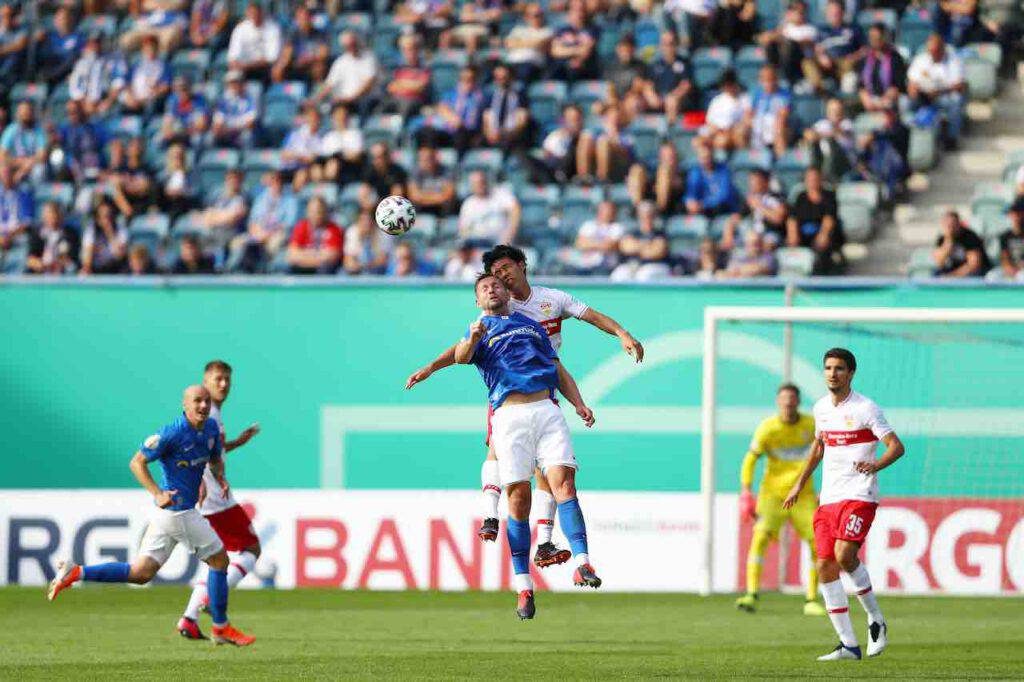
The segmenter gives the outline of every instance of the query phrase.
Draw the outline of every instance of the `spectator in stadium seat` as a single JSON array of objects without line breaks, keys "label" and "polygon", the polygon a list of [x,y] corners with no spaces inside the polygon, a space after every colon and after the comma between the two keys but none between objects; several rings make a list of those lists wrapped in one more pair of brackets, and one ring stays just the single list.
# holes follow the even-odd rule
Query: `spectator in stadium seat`
[{"label": "spectator in stadium seat", "polygon": [[36,56],[37,78],[54,86],[65,78],[71,71],[84,43],[84,37],[75,28],[75,21],[69,8],[65,6],[57,7],[53,20],[52,29],[38,32],[35,38],[38,44]]},{"label": "spectator in stadium seat", "polygon": [[299,208],[297,198],[289,187],[285,185],[282,175],[279,171],[269,171],[264,178],[264,187],[255,199],[249,218],[248,230],[232,240],[230,246],[231,256],[229,260],[233,269],[239,269],[246,272],[256,272],[261,266],[265,257],[273,259],[287,241],[292,227],[297,221]]},{"label": "spectator in stadium seat", "polygon": [[602,77],[608,84],[609,95],[608,101],[620,107],[626,120],[631,120],[647,108],[648,103],[647,95],[651,94],[651,90],[647,65],[636,56],[636,43],[631,33],[627,33],[620,38],[615,48],[615,57],[603,64]]},{"label": "spectator in stadium seat", "polygon": [[982,239],[962,221],[958,212],[951,209],[944,214],[942,224],[942,232],[938,237],[932,255],[936,268],[934,272],[935,276],[947,278],[983,277],[991,267]]},{"label": "spectator in stadium seat", "polygon": [[810,152],[810,164],[821,169],[826,180],[831,183],[837,183],[856,165],[857,149],[857,141],[852,121],[846,117],[845,108],[840,98],[830,98],[826,104],[825,117],[804,130],[803,138]]},{"label": "spectator in stadium seat", "polygon": [[618,264],[619,256],[619,243],[625,235],[625,229],[617,220],[617,212],[615,204],[604,199],[598,206],[596,216],[579,226],[573,248],[560,250],[559,259],[576,275],[609,275]]},{"label": "spectator in stadium seat", "polygon": [[625,234],[619,243],[619,255],[621,262],[611,273],[611,279],[615,281],[624,281],[628,280],[645,281],[659,278],[668,277],[671,273],[669,243],[664,231],[657,226],[657,210],[653,202],[643,201],[637,207],[637,228]]},{"label": "spectator in stadium seat", "polygon": [[583,113],[574,103],[563,106],[560,125],[545,137],[541,146],[542,153],[539,163],[531,163],[532,181],[537,184],[564,183],[574,178],[578,169],[577,154],[583,128]]},{"label": "spectator in stadium seat", "polygon": [[[58,180],[79,183],[98,180],[105,167],[105,161],[103,151],[106,145],[106,137],[102,128],[85,119],[80,102],[69,100],[66,104],[66,120],[58,128],[58,144],[64,158],[63,166],[54,174]],[[50,153],[50,163],[52,172],[54,154]]]},{"label": "spectator in stadium seat", "polygon": [[247,149],[254,146],[258,135],[259,103],[245,90],[243,73],[236,70],[229,70],[225,75],[223,95],[216,102],[213,110],[210,136],[212,146],[226,146]]},{"label": "spectator in stadium seat", "polygon": [[228,49],[228,64],[230,69],[241,71],[249,77],[258,78],[265,81],[269,79],[270,71],[281,55],[282,39],[280,27],[272,18],[265,17],[260,2],[250,2],[245,11],[245,19],[238,23],[232,31]]},{"label": "spectator in stadium seat", "polygon": [[363,184],[361,191],[360,202],[363,207],[373,208],[378,200],[391,195],[398,195],[405,196],[408,177],[407,171],[393,160],[389,146],[383,142],[378,142],[371,145],[368,162],[363,171],[361,179]]},{"label": "spectator in stadium seat", "polygon": [[312,12],[307,6],[300,4],[295,8],[294,25],[290,27],[281,49],[280,54],[271,71],[272,81],[297,80],[322,82],[327,74],[327,63],[329,56],[328,37],[314,26]]},{"label": "spectator in stadium seat", "polygon": [[675,34],[669,31],[664,31],[659,38],[659,54],[649,66],[649,80],[646,85],[645,99],[649,109],[664,112],[668,123],[677,122],[682,112],[695,107],[694,96],[696,92],[689,77],[689,71],[685,57],[681,55],[678,49],[678,40]]},{"label": "spectator in stadium seat", "polygon": [[754,42],[758,20],[757,15],[757,6],[755,0],[723,0],[719,4],[712,17],[709,29],[711,40],[715,44],[730,48],[735,51]]},{"label": "spectator in stadium seat", "polygon": [[742,249],[734,249],[731,253],[725,269],[716,273],[716,277],[722,279],[748,278],[776,276],[778,267],[775,255],[771,249],[767,248],[763,233],[751,230],[744,234],[744,245]]},{"label": "spectator in stadium seat", "polygon": [[623,130],[623,116],[618,106],[610,104],[605,106],[602,115],[602,128],[598,131],[584,130],[581,134],[577,154],[577,173],[582,177],[588,179],[594,176],[602,182],[622,182],[627,176],[633,157],[633,139]]},{"label": "spectator in stadium seat", "polygon": [[145,244],[137,243],[130,246],[128,253],[127,267],[126,274],[137,276],[153,275],[159,274],[148,247]]},{"label": "spectator in stadium seat", "polygon": [[30,274],[73,274],[78,268],[79,241],[77,232],[66,225],[64,216],[58,204],[51,201],[44,204],[41,211],[39,227],[28,233],[28,258],[26,264],[26,272]]},{"label": "spectator in stadium seat", "polygon": [[391,257],[393,239],[385,235],[376,226],[373,216],[370,211],[364,210],[359,212],[356,222],[345,230],[344,251],[344,269],[346,273],[354,275],[361,274],[384,274]]},{"label": "spectator in stadium seat", "polygon": [[343,53],[334,61],[322,86],[313,98],[318,102],[328,99],[333,103],[344,104],[365,117],[373,103],[371,94],[379,76],[379,66],[375,55],[363,46],[361,38],[354,31],[344,31],[339,38]]},{"label": "spectator in stadium seat", "polygon": [[437,273],[434,266],[418,257],[414,245],[410,242],[404,241],[398,243],[394,250],[386,271],[387,276],[400,278],[411,277],[424,277],[435,276]]},{"label": "spectator in stadium seat", "polygon": [[858,65],[860,75],[859,82],[859,97],[862,108],[869,112],[883,111],[897,107],[900,94],[906,91],[907,83],[907,67],[902,57],[889,41],[888,30],[884,24],[876,23],[868,31],[868,49],[866,55]]},{"label": "spectator in stadium seat", "polygon": [[466,281],[472,282],[483,269],[482,251],[474,246],[470,241],[463,241],[452,253],[444,268],[443,277],[448,280]]},{"label": "spectator in stadium seat", "polygon": [[145,163],[143,142],[141,138],[132,138],[124,149],[123,159],[119,158],[120,154],[116,151],[117,145],[111,144],[110,183],[111,195],[120,212],[130,217],[147,211],[156,206],[160,191],[159,186],[154,181],[153,174]]},{"label": "spectator in stadium seat", "polygon": [[726,254],[720,251],[714,239],[710,237],[705,237],[701,242],[698,252],[695,275],[698,280],[710,280],[715,278],[718,272],[722,270],[725,264],[726,258]]},{"label": "spectator in stadium seat", "polygon": [[4,3],[0,8],[0,89],[6,92],[21,76],[29,40],[28,31],[19,24],[16,8],[13,3]]},{"label": "spectator in stadium seat", "polygon": [[15,180],[14,172],[9,163],[0,162],[0,207],[4,207],[0,214],[0,261],[11,247],[15,239],[29,230],[34,216],[35,210],[31,192]]},{"label": "spectator in stadium seat", "polygon": [[1024,198],[1019,197],[1007,208],[1007,213],[1010,217],[1011,225],[1009,229],[1001,233],[998,238],[1000,266],[988,274],[991,279],[1024,281]]},{"label": "spectator in stadium seat", "polygon": [[542,6],[536,3],[528,3],[523,10],[524,23],[517,24],[505,39],[506,62],[513,70],[517,79],[525,83],[529,83],[538,78],[544,72],[554,32],[545,22],[545,15]]},{"label": "spectator in stadium seat", "polygon": [[791,209],[787,222],[786,246],[811,248],[815,253],[814,274],[828,274],[834,270],[836,258],[841,256],[843,237],[835,193],[824,187],[820,170],[813,168],[806,169],[804,183],[805,189],[799,194]]},{"label": "spectator in stadium seat", "polygon": [[143,39],[148,36],[154,36],[158,41],[161,53],[166,55],[174,51],[181,43],[188,25],[187,4],[186,0],[141,0],[142,14],[136,16],[133,26],[121,36],[121,45],[123,49],[131,51],[137,49]]},{"label": "spectator in stadium seat", "polygon": [[739,203],[731,172],[727,164],[723,162],[716,162],[711,147],[705,143],[698,143],[697,148],[697,163],[689,168],[686,178],[685,203],[686,212],[690,215],[703,215],[710,218],[734,213],[739,209]]},{"label": "spectator in stadium seat", "polygon": [[995,25],[989,26],[982,20],[979,0],[941,0],[933,5],[932,12],[932,18],[935,29],[947,43],[959,48],[973,42],[989,42],[995,40],[998,29]]},{"label": "spectator in stadium seat", "polygon": [[67,80],[69,98],[81,104],[84,113],[89,117],[99,111],[101,104],[108,104],[105,96],[110,78],[107,59],[102,56],[102,36],[96,32],[87,37],[82,51]]},{"label": "spectator in stadium seat", "polygon": [[688,36],[688,49],[692,52],[708,43],[710,39],[709,32],[712,19],[719,3],[714,0],[667,0],[664,5],[665,16],[676,34]]},{"label": "spectator in stadium seat", "polygon": [[141,113],[149,115],[158,109],[171,88],[171,70],[167,61],[158,55],[156,39],[150,35],[142,39],[141,55],[130,71],[127,80],[127,84],[121,95],[121,102],[126,113]]},{"label": "spectator in stadium seat", "polygon": [[468,0],[461,5],[457,26],[451,30],[451,42],[463,45],[470,54],[476,53],[486,42],[490,35],[497,35],[498,25],[505,11],[506,3],[502,0]]},{"label": "spectator in stadium seat", "polygon": [[753,149],[767,149],[774,152],[776,156],[781,156],[786,150],[789,131],[789,118],[791,110],[791,96],[789,91],[780,87],[778,74],[773,66],[765,65],[761,70],[759,76],[759,86],[748,97],[744,98],[744,119],[743,124],[744,135]]},{"label": "spectator in stadium seat", "polygon": [[287,134],[281,152],[281,168],[292,177],[293,188],[298,191],[309,182],[319,182],[322,178],[322,169],[317,162],[322,156],[322,138],[320,131],[322,122],[319,110],[315,105],[307,104],[303,107],[301,118],[296,127]]},{"label": "spectator in stadium seat", "polygon": [[708,106],[704,123],[699,132],[699,138],[711,144],[715,150],[725,152],[745,147],[747,143],[746,116],[746,105],[742,97],[736,71],[727,68],[720,78],[718,94],[713,97]]},{"label": "spectator in stadium seat", "polygon": [[322,197],[314,196],[307,205],[305,218],[295,225],[287,250],[287,260],[292,274],[335,274],[343,261],[344,234],[340,227],[330,220],[327,204]]},{"label": "spectator in stadium seat", "polygon": [[681,209],[686,186],[685,177],[680,171],[678,152],[670,140],[660,144],[652,183],[647,168],[641,161],[632,165],[626,181],[627,189],[634,206],[646,200],[653,199],[659,212],[666,214],[678,213]]},{"label": "spectator in stadium seat", "polygon": [[765,49],[769,61],[779,69],[783,77],[791,83],[796,84],[803,78],[807,79],[816,91],[822,88],[822,78],[814,59],[814,47],[818,37],[818,30],[807,18],[807,5],[801,0],[792,0],[777,27],[764,32],[757,39]]},{"label": "spectator in stadium seat", "polygon": [[419,36],[414,34],[400,36],[398,43],[403,62],[394,71],[385,88],[386,93],[382,103],[382,110],[399,113],[405,122],[419,112],[421,108],[429,102],[431,95],[431,72],[424,62],[422,51],[422,42]]},{"label": "spectator in stadium seat", "polygon": [[203,275],[214,274],[214,256],[204,253],[198,236],[188,233],[179,240],[179,253],[172,267],[171,273],[177,275]]},{"label": "spectator in stadium seat", "polygon": [[245,230],[245,219],[248,213],[248,201],[243,190],[243,171],[232,168],[225,173],[223,186],[216,191],[210,204],[193,214],[192,222],[203,229],[212,239],[215,244],[226,245],[231,238]]},{"label": "spectator in stadium seat", "polygon": [[349,110],[345,105],[338,104],[333,106],[331,113],[332,127],[323,137],[321,145],[321,152],[323,163],[323,181],[344,184],[358,180],[363,167],[364,147],[364,137],[360,128],[352,125]]},{"label": "spectator in stadium seat", "polygon": [[890,201],[904,192],[905,184],[912,172],[907,161],[909,150],[910,131],[902,122],[896,109],[884,110],[884,121],[882,126],[858,141],[858,174],[861,179],[881,183],[884,199]]},{"label": "spectator in stadium seat", "polygon": [[409,180],[408,187],[408,197],[417,208],[417,212],[439,216],[445,216],[453,213],[456,196],[456,189],[450,170],[442,167],[439,161],[437,151],[430,147],[420,147],[417,151],[417,160],[416,167]]},{"label": "spectator in stadium seat", "polygon": [[[461,69],[457,86],[443,96],[437,108],[437,113],[440,120],[437,127],[430,126],[421,130],[421,144],[425,142],[435,146],[453,146],[463,154],[467,149],[481,145],[482,139],[482,122],[485,103],[484,95],[478,84],[476,68],[468,66]],[[441,142],[450,142],[450,145],[442,145]]]},{"label": "spectator in stadium seat", "polygon": [[14,122],[7,125],[0,137],[0,163],[10,164],[16,184],[30,178],[36,181],[41,181],[45,172],[47,138],[42,126],[38,123],[34,105],[29,101],[22,101],[17,104]]},{"label": "spectator in stadium seat", "polygon": [[525,92],[516,84],[512,82],[512,75],[508,65],[497,63],[492,71],[492,84],[485,100],[486,104],[483,113],[483,128],[484,140],[488,146],[501,148],[507,151],[514,151],[526,147],[529,142],[530,125],[529,106]]},{"label": "spectator in stadium seat", "polygon": [[520,225],[521,208],[515,196],[505,188],[493,188],[485,171],[475,170],[469,174],[470,195],[462,203],[459,214],[458,223],[460,236],[465,240],[470,240],[476,248],[490,248],[499,243],[513,244]]},{"label": "spectator in stadium seat", "polygon": [[95,274],[113,274],[123,271],[126,265],[128,231],[124,220],[118,215],[117,210],[110,200],[104,197],[96,203],[83,234],[80,257],[80,273],[84,275]]},{"label": "spectator in stadium seat", "polygon": [[177,142],[196,148],[200,147],[209,125],[209,108],[205,98],[202,94],[194,92],[190,79],[182,74],[174,77],[172,85],[172,91],[166,102],[160,133],[161,142],[166,145]]},{"label": "spectator in stadium seat", "polygon": [[845,5],[843,0],[829,0],[825,7],[825,22],[819,29],[820,40],[816,44],[814,50],[814,60],[822,77],[835,79],[840,85],[843,92],[852,94],[856,89],[856,65],[865,57],[866,47],[863,33],[857,24],[847,21],[845,17]]},{"label": "spectator in stadium seat", "polygon": [[430,46],[449,47],[450,37],[447,30],[452,26],[455,7],[451,0],[406,0],[395,7],[392,17],[393,22],[398,25],[407,26],[413,30],[415,35],[423,35]]},{"label": "spectator in stadium seat", "polygon": [[229,15],[226,0],[193,0],[189,25],[189,41],[192,46],[198,48],[220,48],[226,41]]},{"label": "spectator in stadium seat", "polygon": [[591,24],[587,15],[586,5],[583,0],[568,0],[567,23],[556,30],[550,47],[551,67],[551,75],[554,79],[572,81],[597,78],[596,48],[599,36],[598,29]]},{"label": "spectator in stadium seat", "polygon": [[[913,59],[907,73],[907,89],[916,116],[939,114],[945,122],[943,131],[946,143],[951,148],[957,146],[962,130],[967,85],[964,79],[964,64],[954,51],[947,48],[940,35],[932,34],[927,41],[925,49]],[[931,110],[926,113],[922,110]]]},{"label": "spectator in stadium seat", "polygon": [[168,147],[165,158],[165,167],[162,173],[161,196],[161,209],[173,218],[178,216],[192,208],[196,197],[195,185],[185,145],[180,142],[174,142]]},{"label": "spectator in stadium seat", "polygon": [[749,221],[748,231],[753,231],[763,235],[765,244],[771,249],[785,242],[786,237],[788,208],[783,197],[770,189],[770,177],[768,171],[761,169],[755,169],[750,172],[747,192],[737,212],[731,216],[724,229],[719,247],[725,252],[731,251],[738,242],[737,233],[744,219]]}]

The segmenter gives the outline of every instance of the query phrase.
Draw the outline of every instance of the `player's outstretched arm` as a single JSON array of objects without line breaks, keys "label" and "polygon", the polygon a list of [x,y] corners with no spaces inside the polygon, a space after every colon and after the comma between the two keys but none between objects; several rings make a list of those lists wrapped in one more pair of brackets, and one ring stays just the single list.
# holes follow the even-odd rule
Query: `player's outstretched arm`
[{"label": "player's outstretched arm", "polygon": [[141,486],[152,495],[157,505],[162,508],[173,504],[176,490],[161,490],[152,476],[149,470],[146,458],[141,452],[136,452],[130,462],[129,468]]},{"label": "player's outstretched arm", "polygon": [[882,438],[882,442],[888,447],[882,457],[877,460],[870,462],[856,462],[855,467],[860,473],[869,474],[875,473],[884,469],[891,465],[905,453],[905,448],[898,436],[893,431]]},{"label": "player's outstretched arm", "polygon": [[752,492],[752,488],[756,464],[759,454],[749,449],[744,458],[741,468],[741,486],[740,509],[741,516],[749,520],[753,520],[756,516],[756,501]]},{"label": "player's outstretched arm", "polygon": [[457,344],[450,347],[429,364],[421,368],[413,373],[407,378],[406,389],[410,389],[416,384],[426,380],[435,372],[455,364],[455,355]]},{"label": "player's outstretched arm", "polygon": [[783,507],[787,509],[791,508],[795,503],[801,491],[816,469],[823,457],[824,451],[824,447],[819,437],[814,441],[807,459],[799,477],[787,497],[783,503]]},{"label": "player's outstretched arm", "polygon": [[607,333],[618,337],[625,352],[631,356],[639,363],[643,361],[644,351],[642,344],[636,339],[614,319],[592,308],[588,308],[580,318]]},{"label": "player's outstretched arm", "polygon": [[254,423],[241,432],[237,438],[233,440],[224,442],[224,452],[225,454],[235,449],[243,446],[256,435],[260,432],[260,427],[258,423]]},{"label": "player's outstretched arm", "polygon": [[476,347],[486,332],[486,325],[481,321],[477,320],[469,326],[470,335],[456,344],[454,354],[454,359],[457,364],[470,364],[472,360]]},{"label": "player's outstretched arm", "polygon": [[559,360],[555,360],[558,371],[559,381],[559,391],[574,407],[577,413],[588,428],[592,427],[595,422],[595,418],[592,410],[586,406],[578,387],[573,377]]}]

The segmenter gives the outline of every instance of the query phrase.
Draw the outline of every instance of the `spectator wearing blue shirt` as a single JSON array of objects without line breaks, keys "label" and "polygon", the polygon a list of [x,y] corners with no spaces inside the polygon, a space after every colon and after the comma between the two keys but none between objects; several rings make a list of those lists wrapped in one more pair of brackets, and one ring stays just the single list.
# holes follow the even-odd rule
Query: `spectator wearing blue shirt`
[{"label": "spectator wearing blue shirt", "polygon": [[208,107],[204,95],[194,93],[190,79],[182,74],[174,78],[172,94],[167,100],[160,133],[161,141],[165,144],[176,142],[182,142],[193,147],[198,147],[207,129],[209,121]]},{"label": "spectator wearing blue shirt", "polygon": [[408,277],[423,277],[436,276],[438,273],[436,268],[428,262],[419,258],[412,243],[408,242],[400,242],[395,248],[385,274],[389,276],[401,278]]},{"label": "spectator wearing blue shirt", "polygon": [[84,43],[84,37],[75,28],[71,12],[66,6],[60,6],[54,16],[52,29],[38,32],[39,49],[37,55],[38,74],[40,79],[54,85],[63,80],[71,71]]},{"label": "spectator wearing blue shirt", "polygon": [[[477,73],[474,67],[465,67],[460,72],[458,86],[444,96],[437,110],[443,130],[433,133],[441,132],[442,137],[447,137],[455,148],[462,152],[481,143],[482,139],[482,120],[486,102],[482,91],[477,83]],[[449,146],[444,144],[433,144],[430,146]]]},{"label": "spectator wearing blue shirt", "polygon": [[786,150],[789,132],[788,128],[791,105],[791,96],[788,90],[780,88],[778,74],[773,66],[765,65],[761,70],[759,76],[759,85],[744,102],[744,117],[743,124],[744,135],[753,149],[772,149],[777,156],[781,156]]},{"label": "spectator wearing blue shirt", "polygon": [[227,43],[228,35],[227,27],[229,16],[226,0],[194,0],[191,8],[189,27],[189,41],[192,46],[198,48],[217,48],[222,47]]},{"label": "spectator wearing blue shirt", "polygon": [[225,76],[225,92],[216,103],[213,113],[211,131],[211,138],[214,146],[225,146],[251,148],[255,143],[259,113],[258,102],[245,90],[242,72],[230,69]]},{"label": "spectator wearing blue shirt", "polygon": [[689,77],[689,71],[685,58],[678,52],[678,40],[674,32],[666,31],[660,35],[658,56],[649,66],[649,77],[654,97],[649,99],[653,100],[653,108],[664,111],[668,122],[677,121],[682,112],[692,107],[695,91]]},{"label": "spectator wearing blue shirt", "polygon": [[291,228],[297,222],[299,214],[298,200],[289,187],[285,185],[282,175],[279,171],[271,171],[264,178],[264,187],[255,199],[250,215],[247,231],[231,241],[229,267],[255,273],[262,265],[265,258],[272,258],[279,253],[288,240]]},{"label": "spectator wearing blue shirt", "polygon": [[15,114],[15,121],[7,125],[0,137],[0,162],[12,165],[15,183],[19,184],[31,175],[34,180],[42,180],[45,170],[46,136],[42,127],[37,123],[33,104],[28,101],[20,101],[17,106]]},{"label": "spectator wearing blue shirt", "polygon": [[106,144],[106,137],[102,128],[86,120],[83,115],[81,103],[70,99],[66,104],[66,120],[60,127],[58,132],[60,143],[65,159],[64,167],[57,173],[60,180],[70,180],[76,183],[97,180],[105,167],[103,151]]},{"label": "spectator wearing blue shirt", "polygon": [[710,218],[730,214],[738,210],[739,204],[737,195],[728,166],[724,163],[716,163],[710,146],[705,143],[697,145],[698,163],[687,171],[685,199],[686,212],[691,215],[704,215]]},{"label": "spectator wearing blue shirt", "polygon": [[554,79],[571,81],[597,78],[596,49],[600,33],[588,20],[586,6],[583,0],[570,0],[567,15],[567,23],[557,30],[551,44],[550,55],[553,61],[551,74]]},{"label": "spectator wearing blue shirt", "polygon": [[166,95],[169,93],[171,84],[171,70],[167,62],[158,55],[156,38],[150,35],[143,38],[142,43],[141,56],[132,68],[127,78],[127,85],[122,94],[122,104],[128,113],[144,113],[148,115],[156,111]]},{"label": "spectator wearing blue shirt", "polygon": [[271,79],[276,82],[287,80],[310,80],[315,83],[323,82],[326,78],[329,55],[328,40],[325,34],[314,26],[312,12],[307,6],[301,4],[295,9],[294,22],[283,42],[281,52],[271,71]]},{"label": "spectator wearing blue shirt", "polygon": [[856,76],[854,70],[857,64],[866,53],[866,41],[859,26],[845,20],[845,7],[842,0],[829,0],[825,8],[825,23],[819,29],[819,39],[815,46],[815,64],[822,78],[831,78],[840,83],[844,92],[851,93],[856,90]]},{"label": "spectator wearing blue shirt", "polygon": [[28,43],[28,32],[18,25],[15,8],[11,3],[0,4],[0,87],[6,89],[12,86],[21,76],[21,71]]},{"label": "spectator wearing blue shirt", "polygon": [[28,230],[31,225],[34,215],[34,205],[31,193],[22,187],[15,181],[13,170],[9,164],[0,162],[0,266],[2,266],[7,253],[16,239]]}]

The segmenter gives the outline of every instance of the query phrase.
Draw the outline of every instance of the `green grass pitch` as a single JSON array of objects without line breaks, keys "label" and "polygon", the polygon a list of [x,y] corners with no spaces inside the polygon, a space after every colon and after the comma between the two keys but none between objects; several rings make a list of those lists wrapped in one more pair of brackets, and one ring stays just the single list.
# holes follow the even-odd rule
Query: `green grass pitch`
[{"label": "green grass pitch", "polygon": [[[916,598],[880,597],[890,625],[890,648],[883,656],[858,662],[816,663],[814,657],[832,648],[835,638],[827,619],[802,616],[800,596],[765,595],[757,615],[736,612],[731,597],[649,594],[538,594],[538,619],[522,623],[513,615],[514,597],[511,593],[383,593],[328,591],[242,591],[232,594],[230,611],[235,624],[259,637],[251,648],[239,649],[180,639],[173,627],[187,595],[185,588],[165,586],[141,590],[115,586],[90,586],[63,593],[55,603],[46,602],[43,588],[0,588],[0,680],[112,679],[215,680],[398,678],[542,678],[559,681],[567,679],[713,678],[996,679],[1024,679],[1024,621],[1020,599]],[[864,614],[853,605],[859,636],[864,637]]]}]

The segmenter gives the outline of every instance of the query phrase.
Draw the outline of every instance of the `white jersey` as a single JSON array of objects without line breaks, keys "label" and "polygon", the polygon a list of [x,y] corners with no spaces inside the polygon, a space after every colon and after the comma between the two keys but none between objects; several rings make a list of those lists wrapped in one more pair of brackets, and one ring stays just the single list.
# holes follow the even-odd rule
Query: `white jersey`
[{"label": "white jersey", "polygon": [[[203,474],[203,481],[205,488],[205,498],[200,507],[200,512],[205,516],[221,512],[238,504],[230,490],[225,494],[208,465]],[[220,407],[212,403],[209,419],[213,420],[219,425],[222,441],[226,440]],[[222,450],[222,458],[227,454]]]},{"label": "white jersey", "polygon": [[819,504],[824,505],[846,500],[857,500],[877,503],[879,500],[877,474],[864,475],[855,469],[855,462],[874,461],[878,441],[894,431],[887,422],[880,408],[870,399],[852,390],[849,396],[838,405],[833,405],[831,395],[826,395],[814,405],[815,433],[824,443],[823,474]]},{"label": "white jersey", "polygon": [[552,346],[557,354],[561,344],[561,328],[562,320],[572,317],[578,319],[588,310],[588,306],[584,304],[568,293],[560,290],[538,286],[532,286],[530,296],[524,301],[520,301],[512,297],[510,303],[511,312],[518,312],[539,323],[547,332]]}]

